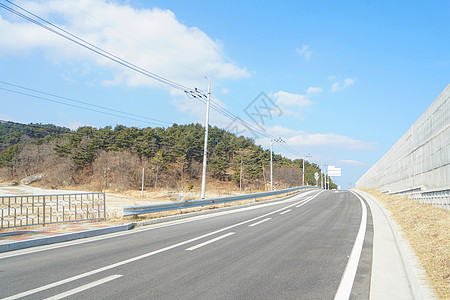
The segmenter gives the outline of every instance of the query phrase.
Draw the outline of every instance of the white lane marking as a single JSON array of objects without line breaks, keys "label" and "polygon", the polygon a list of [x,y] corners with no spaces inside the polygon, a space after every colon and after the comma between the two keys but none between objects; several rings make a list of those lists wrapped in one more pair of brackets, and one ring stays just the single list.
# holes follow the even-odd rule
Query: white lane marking
[{"label": "white lane marking", "polygon": [[62,299],[75,294],[94,287],[100,285],[118,278],[122,277],[124,275],[113,275],[108,277],[107,277],[93,282],[79,287],[56,295],[45,299],[46,300],[57,300]]},{"label": "white lane marking", "polygon": [[[184,245],[198,240],[245,224],[253,222],[260,219],[279,212],[293,206],[301,202],[297,202],[287,206],[265,214],[261,216],[257,217],[244,221],[229,226],[206,234],[169,246],[147,253],[128,259],[100,268],[84,273],[75,276],[56,282],[11,296],[0,300],[9,300],[16,299],[39,292],[48,289],[89,276],[124,265],[129,263],[149,257]],[[310,201],[316,197],[324,191],[321,191],[308,201]]]},{"label": "white lane marking", "polygon": [[247,226],[252,227],[260,224],[265,222],[269,220],[271,220],[271,218],[267,218],[265,219],[264,219],[255,223],[249,225]]},{"label": "white lane marking", "polygon": [[[243,211],[251,210],[280,204],[280,203],[292,201],[292,199],[287,199],[280,202],[275,202],[267,203],[249,207],[237,208],[233,210],[221,212],[214,213],[207,215],[199,216],[195,216],[186,220],[180,220],[170,221],[174,223],[165,224],[161,224],[149,225],[153,227],[114,233],[108,235],[89,238],[85,240],[81,240],[69,241],[63,244],[48,246],[41,246],[46,248],[36,249],[28,249],[16,250],[19,251],[23,251],[25,252],[12,253],[4,254],[0,253],[0,260],[3,259],[18,256],[40,252],[45,251],[66,247],[108,239],[130,234],[134,234],[146,231],[158,229],[182,224],[215,217],[225,215],[242,212]],[[301,197],[307,194],[315,192],[316,191],[310,191],[297,195]],[[322,191],[315,195],[317,195],[324,191]],[[306,199],[302,199],[299,203]]]},{"label": "white lane marking", "polygon": [[236,233],[235,232],[232,232],[228,233],[210,240],[204,242],[191,247],[184,250],[191,251],[197,249],[204,246],[222,239],[232,235]]},{"label": "white lane marking", "polygon": [[360,202],[362,208],[362,212],[360,225],[356,239],[354,244],[346,267],[334,299],[337,300],[345,300],[349,299],[354,281],[356,274],[362,250],[364,240],[365,236],[367,219],[367,209],[364,202],[359,195],[352,191],[353,194],[356,195]]},{"label": "white lane marking", "polygon": [[291,211],[291,209],[289,209],[285,211],[278,213],[281,215],[285,214]]},{"label": "white lane marking", "polygon": [[315,196],[308,198],[304,200],[299,204],[295,206],[296,208],[300,207],[309,202],[315,198]]}]

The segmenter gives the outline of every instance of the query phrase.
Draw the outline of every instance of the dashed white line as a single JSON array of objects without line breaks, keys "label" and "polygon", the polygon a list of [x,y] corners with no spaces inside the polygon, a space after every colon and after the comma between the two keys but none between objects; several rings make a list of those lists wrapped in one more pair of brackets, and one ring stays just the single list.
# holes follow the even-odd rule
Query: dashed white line
[{"label": "dashed white line", "polygon": [[313,197],[309,197],[304,200],[299,204],[295,206],[297,208],[302,206],[315,198],[315,196]]},{"label": "dashed white line", "polygon": [[[239,208],[230,211],[218,212],[208,215],[196,216],[189,219],[184,220],[172,221],[173,223],[158,225],[154,227],[145,228],[134,231],[130,231],[120,232],[104,236],[99,237],[89,238],[85,240],[77,240],[55,245],[47,246],[45,248],[31,249],[33,250],[27,249],[19,250],[15,253],[7,253],[9,254],[0,253],[0,260],[2,259],[19,256],[50,250],[82,244],[89,243],[121,236],[126,235],[140,233],[146,231],[154,230],[167,227],[180,225],[181,224],[193,222],[204,219],[212,218],[220,216],[242,212],[271,206],[280,204],[275,202],[269,202],[258,206],[254,206]],[[309,198],[314,198],[317,194],[315,196],[306,198],[295,204],[297,204],[302,202]],[[304,193],[307,194],[311,193],[315,191],[313,191]]]},{"label": "dashed white line", "polygon": [[278,213],[281,215],[285,214],[291,211],[291,209],[287,209],[289,210],[286,210],[282,212]]},{"label": "dashed white line", "polygon": [[252,227],[260,224],[265,222],[269,220],[271,220],[271,218],[267,218],[265,219],[264,219],[255,223],[249,225],[247,226]]},{"label": "dashed white line", "polygon": [[[9,300],[21,298],[30,295],[67,283],[83,278],[130,263],[167,251],[181,246],[204,238],[245,224],[253,222],[257,220],[279,212],[291,207],[300,203],[305,204],[304,200],[300,201],[302,202],[298,202],[254,218],[240,222],[194,238],[181,242],[156,250],[118,262],[87,272],[52,283],[39,287],[4,298],[0,299],[1,300]],[[307,202],[311,201],[323,192],[323,190],[315,195],[310,199]]]},{"label": "dashed white line", "polygon": [[186,249],[184,250],[190,251],[194,250],[209,244],[225,238],[234,234],[235,234],[235,232],[231,232],[226,234],[225,234],[221,236],[215,238],[202,243],[196,245]]},{"label": "dashed white line", "polygon": [[108,277],[107,277],[90,283],[79,287],[56,295],[45,299],[46,300],[58,300],[70,296],[88,289],[113,280],[121,277],[124,275],[113,275]]}]

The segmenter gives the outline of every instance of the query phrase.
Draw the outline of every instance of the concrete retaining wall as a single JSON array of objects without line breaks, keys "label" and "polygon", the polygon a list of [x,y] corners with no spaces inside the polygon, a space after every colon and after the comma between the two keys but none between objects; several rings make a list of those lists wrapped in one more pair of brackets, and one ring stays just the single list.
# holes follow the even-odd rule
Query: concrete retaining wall
[{"label": "concrete retaining wall", "polygon": [[406,193],[440,191],[450,190],[450,86],[449,84],[424,113],[392,148],[356,182],[356,186],[374,189],[388,193]]}]

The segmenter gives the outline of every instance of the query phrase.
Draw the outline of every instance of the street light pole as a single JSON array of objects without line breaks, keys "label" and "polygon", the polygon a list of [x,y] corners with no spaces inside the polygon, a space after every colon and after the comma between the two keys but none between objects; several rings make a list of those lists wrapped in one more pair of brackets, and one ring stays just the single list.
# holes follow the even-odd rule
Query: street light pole
[{"label": "street light pole", "polygon": [[211,92],[211,80],[210,78],[205,76],[206,79],[208,79],[208,86],[206,111],[205,132],[204,148],[203,159],[202,181],[201,199],[204,199],[205,197],[206,178],[207,158],[208,137],[209,121],[210,96]]},{"label": "street light pole", "polygon": [[270,143],[270,186],[271,192],[273,189],[273,160],[272,156],[273,148],[273,139],[271,136]]},{"label": "street light pole", "polygon": [[280,142],[284,141],[280,138],[276,139],[273,139],[271,136],[270,143],[270,187],[272,191],[273,189],[273,153],[273,144],[276,142]]},{"label": "street light pole", "polygon": [[302,186],[305,186],[304,181],[305,167],[304,162],[306,157],[310,158],[312,156],[308,154],[304,156],[303,156],[302,160],[303,164],[302,171]]}]

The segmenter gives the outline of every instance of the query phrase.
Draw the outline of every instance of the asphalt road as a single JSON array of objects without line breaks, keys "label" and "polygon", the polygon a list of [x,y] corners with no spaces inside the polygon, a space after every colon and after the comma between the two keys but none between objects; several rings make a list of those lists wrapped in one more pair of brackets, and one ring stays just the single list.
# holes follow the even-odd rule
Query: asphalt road
[{"label": "asphalt road", "polygon": [[367,205],[350,192],[318,191],[307,194],[301,194],[288,200],[193,218],[167,224],[151,226],[127,232],[75,242],[0,255],[0,299],[108,299],[347,299],[349,294],[351,299],[368,299],[370,280],[372,244],[372,231],[370,210],[365,209]]}]

